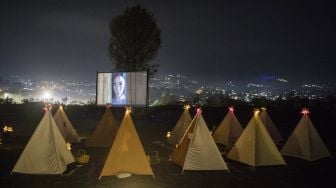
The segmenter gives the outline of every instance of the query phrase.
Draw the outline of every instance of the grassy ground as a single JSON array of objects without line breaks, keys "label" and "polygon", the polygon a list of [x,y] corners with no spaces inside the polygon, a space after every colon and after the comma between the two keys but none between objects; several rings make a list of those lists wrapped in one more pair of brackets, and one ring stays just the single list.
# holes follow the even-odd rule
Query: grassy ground
[{"label": "grassy ground", "polygon": [[[153,143],[153,141],[160,141],[164,143],[166,131],[171,131],[182,110],[180,107],[160,107],[145,109],[136,109],[132,114],[138,132],[146,151],[159,151],[160,163],[152,166],[155,177],[135,175],[125,179],[119,179],[115,177],[103,177],[100,181],[98,178],[108,149],[102,149],[86,148],[85,142],[73,146],[74,155],[78,149],[85,149],[91,158],[90,163],[78,168],[70,175],[57,176],[43,175],[30,175],[16,174],[10,175],[10,172],[29,138],[43,114],[39,105],[26,107],[18,106],[12,106],[3,111],[0,106],[0,112],[10,114],[10,118],[0,117],[2,122],[11,120],[15,125],[16,134],[5,138],[4,142],[0,147],[0,187],[134,187],[138,188],[165,187],[264,187],[268,186],[275,187],[324,187],[334,184],[334,171],[336,164],[334,159],[324,159],[313,162],[308,162],[292,158],[285,158],[288,166],[275,166],[254,168],[226,159],[230,172],[220,171],[186,171],[181,175],[181,168],[168,161],[171,150],[164,146]],[[95,127],[105,108],[84,107],[74,107],[65,109],[74,126],[83,138],[88,137]],[[312,113],[312,120],[331,152],[335,157],[335,144],[334,131],[335,121],[334,111],[322,110],[315,109],[315,113]],[[282,135],[286,138],[294,128],[300,117],[298,109],[286,110],[279,108],[270,109],[270,114]],[[204,109],[204,117],[208,124],[209,128],[219,123],[227,111],[224,107]],[[252,114],[251,107],[240,107],[236,108],[238,118],[244,128]],[[123,114],[123,109],[112,109],[119,123]]]}]

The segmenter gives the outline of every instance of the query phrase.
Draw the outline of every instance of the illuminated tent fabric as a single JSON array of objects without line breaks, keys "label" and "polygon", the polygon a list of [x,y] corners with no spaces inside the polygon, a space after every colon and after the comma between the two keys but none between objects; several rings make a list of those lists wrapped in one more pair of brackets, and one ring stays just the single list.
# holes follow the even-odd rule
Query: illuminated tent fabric
[{"label": "illuminated tent fabric", "polygon": [[56,124],[60,131],[62,135],[66,142],[73,143],[81,142],[80,141],[80,139],[77,133],[69,119],[64,111],[62,106],[61,105],[54,115],[54,119],[56,123]]},{"label": "illuminated tent fabric", "polygon": [[304,114],[300,121],[294,130],[281,150],[281,154],[288,156],[300,158],[305,160],[312,161],[317,160],[322,158],[331,157],[331,155],[328,150],[324,144],[308,115]]},{"label": "illuminated tent fabric", "polygon": [[50,112],[51,111],[47,111],[28,142],[15,165],[12,172],[29,174],[61,174],[67,169],[67,165],[75,161],[73,156],[68,149],[65,141],[56,125],[56,124]]},{"label": "illuminated tent fabric", "polygon": [[261,121],[258,115],[254,115],[231,150],[230,151],[227,156],[227,158],[246,164],[252,166],[260,166],[281,165],[286,165],[284,160],[276,146],[273,141],[267,130]]},{"label": "illuminated tent fabric", "polygon": [[90,147],[111,147],[112,144],[114,140],[117,133],[118,129],[116,125],[116,122],[110,108],[106,108],[106,109],[101,119],[92,135],[89,138],[87,146]]},{"label": "illuminated tent fabric", "polygon": [[262,108],[260,115],[260,118],[263,123],[268,131],[273,140],[276,144],[279,144],[283,142],[283,139],[280,134],[270,117],[267,112],[266,109]]},{"label": "illuminated tent fabric", "polygon": [[241,134],[243,130],[243,129],[240,123],[237,119],[233,111],[230,107],[230,109],[229,111],[220,124],[213,134],[213,138],[216,143],[222,144],[228,146],[233,146]]},{"label": "illuminated tent fabric", "polygon": [[148,159],[147,158],[139,137],[136,130],[129,111],[127,109],[125,114],[112,146],[109,152],[101,173],[99,180],[103,176],[109,176],[116,175],[123,173],[131,173],[141,175],[152,175],[154,178],[154,175]]},{"label": "illuminated tent fabric", "polygon": [[185,108],[182,114],[178,120],[176,124],[176,125],[173,130],[170,134],[170,137],[168,137],[167,142],[172,145],[175,146],[176,146],[176,144],[180,143],[181,140],[183,136],[186,131],[192,120],[192,119],[189,112],[187,108]]},{"label": "illuminated tent fabric", "polygon": [[214,141],[200,112],[198,111],[184,135],[180,143],[171,155],[170,158],[172,162],[182,167],[182,174],[184,170],[229,170],[217,147]]}]

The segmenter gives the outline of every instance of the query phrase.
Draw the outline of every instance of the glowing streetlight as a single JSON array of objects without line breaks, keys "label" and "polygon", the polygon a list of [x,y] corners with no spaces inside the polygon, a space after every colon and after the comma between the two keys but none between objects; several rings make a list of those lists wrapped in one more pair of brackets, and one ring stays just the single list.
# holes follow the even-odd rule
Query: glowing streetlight
[{"label": "glowing streetlight", "polygon": [[46,91],[43,93],[43,98],[46,99],[50,99],[51,97],[51,96],[50,92]]}]

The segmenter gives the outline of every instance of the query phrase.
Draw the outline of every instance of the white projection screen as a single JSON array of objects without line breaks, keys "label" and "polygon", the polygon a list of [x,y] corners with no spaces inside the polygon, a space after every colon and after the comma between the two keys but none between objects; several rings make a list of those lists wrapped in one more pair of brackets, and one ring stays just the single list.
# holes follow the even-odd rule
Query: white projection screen
[{"label": "white projection screen", "polygon": [[113,106],[147,106],[148,79],[147,76],[148,76],[146,71],[140,72],[97,72],[96,98],[96,105],[102,105],[111,104],[113,108]]}]

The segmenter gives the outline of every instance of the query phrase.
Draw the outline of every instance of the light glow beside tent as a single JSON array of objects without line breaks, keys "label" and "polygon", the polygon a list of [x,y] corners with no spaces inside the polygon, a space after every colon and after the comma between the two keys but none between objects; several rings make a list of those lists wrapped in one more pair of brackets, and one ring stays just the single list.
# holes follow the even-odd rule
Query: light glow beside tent
[{"label": "light glow beside tent", "polygon": [[171,133],[169,132],[171,131],[168,131],[166,137],[169,138]]},{"label": "light glow beside tent", "polygon": [[14,132],[13,127],[8,126],[4,126],[3,128],[3,132],[6,132],[4,133],[9,132]]}]

